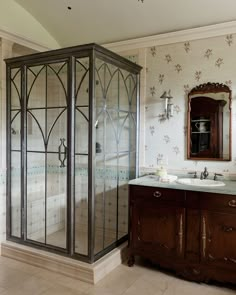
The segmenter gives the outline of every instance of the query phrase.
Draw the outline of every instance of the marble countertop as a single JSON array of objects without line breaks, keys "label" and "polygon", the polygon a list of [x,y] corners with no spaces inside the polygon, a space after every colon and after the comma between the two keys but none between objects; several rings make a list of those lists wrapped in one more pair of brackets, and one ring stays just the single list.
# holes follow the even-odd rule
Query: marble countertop
[{"label": "marble countertop", "polygon": [[[157,176],[153,175],[147,175],[142,177],[134,179],[129,181],[129,185],[138,185],[143,186],[158,187],[162,188],[175,189],[189,191],[194,191],[205,192],[223,194],[236,195],[236,181],[222,180],[225,184],[225,186],[208,187],[194,186],[180,184],[175,181],[170,183],[162,182],[159,181]],[[178,178],[190,178],[188,177],[182,177],[182,176]]]}]

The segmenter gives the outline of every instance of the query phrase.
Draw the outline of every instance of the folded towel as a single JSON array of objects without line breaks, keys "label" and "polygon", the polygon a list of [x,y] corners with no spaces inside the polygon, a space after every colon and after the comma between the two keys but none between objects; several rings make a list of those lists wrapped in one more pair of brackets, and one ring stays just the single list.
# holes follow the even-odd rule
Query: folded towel
[{"label": "folded towel", "polygon": [[159,180],[160,182],[164,182],[169,183],[176,181],[178,177],[175,175],[165,175],[167,176],[160,177]]}]

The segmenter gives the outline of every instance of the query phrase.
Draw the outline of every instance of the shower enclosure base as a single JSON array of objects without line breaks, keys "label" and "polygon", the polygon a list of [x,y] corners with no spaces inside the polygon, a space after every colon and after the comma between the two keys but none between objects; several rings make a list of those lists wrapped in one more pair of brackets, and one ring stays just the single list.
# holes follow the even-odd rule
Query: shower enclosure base
[{"label": "shower enclosure base", "polygon": [[9,241],[6,241],[1,243],[1,254],[2,256],[14,259],[39,267],[52,271],[87,282],[92,284],[96,283],[103,278],[110,272],[123,262],[127,257],[127,242],[124,243],[110,252],[94,263],[92,264],[85,263],[77,260],[52,253],[44,251]]}]

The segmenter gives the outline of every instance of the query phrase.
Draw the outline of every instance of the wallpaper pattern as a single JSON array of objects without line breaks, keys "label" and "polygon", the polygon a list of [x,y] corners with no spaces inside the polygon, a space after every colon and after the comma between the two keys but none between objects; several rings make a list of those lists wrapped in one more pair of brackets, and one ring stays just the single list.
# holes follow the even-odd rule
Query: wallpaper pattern
[{"label": "wallpaper pattern", "polygon": [[[225,174],[232,174],[236,173],[236,143],[234,132],[232,132],[232,162],[200,161],[192,161],[186,159],[187,107],[187,96],[189,91],[197,85],[209,82],[217,82],[226,84],[232,89],[232,130],[236,129],[236,107],[235,103],[236,83],[236,35],[229,35],[205,39],[184,42],[147,48],[146,55],[146,85],[145,118],[145,164],[146,168],[155,169],[162,159],[167,165],[167,169],[170,171],[176,170],[182,172],[187,170],[202,171],[206,165],[211,173],[220,172]],[[173,98],[173,117],[164,121],[162,115],[164,112],[164,101],[160,97],[164,91],[170,91]]]}]

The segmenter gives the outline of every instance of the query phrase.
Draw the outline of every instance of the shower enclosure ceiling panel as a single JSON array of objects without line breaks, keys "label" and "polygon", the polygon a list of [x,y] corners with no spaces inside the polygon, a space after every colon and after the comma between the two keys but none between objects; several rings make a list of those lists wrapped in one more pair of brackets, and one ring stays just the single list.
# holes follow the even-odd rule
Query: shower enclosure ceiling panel
[{"label": "shower enclosure ceiling panel", "polygon": [[128,180],[137,176],[137,137],[139,82],[139,75],[141,67],[95,44],[89,44],[25,56],[6,60],[7,68],[7,94],[8,134],[7,217],[7,238],[14,241],[56,252],[92,263],[125,240],[128,232]]}]

